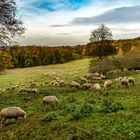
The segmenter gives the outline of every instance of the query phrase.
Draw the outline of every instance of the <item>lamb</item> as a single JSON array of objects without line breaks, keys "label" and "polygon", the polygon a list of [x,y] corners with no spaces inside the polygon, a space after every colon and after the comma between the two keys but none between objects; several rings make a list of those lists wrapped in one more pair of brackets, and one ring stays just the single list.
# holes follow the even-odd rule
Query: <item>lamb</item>
[{"label": "lamb", "polygon": [[124,86],[128,87],[128,83],[129,83],[127,78],[125,77],[121,79],[123,80],[119,81],[121,82],[121,85],[126,85]]},{"label": "lamb", "polygon": [[72,86],[70,87],[80,88],[80,84],[78,82],[74,81],[72,81],[70,85]]},{"label": "lamb", "polygon": [[43,104],[46,105],[51,104],[55,105],[59,103],[59,101],[57,97],[55,96],[45,96],[43,99]]},{"label": "lamb", "polygon": [[96,85],[95,83],[93,87],[98,93],[101,89],[101,88],[100,84],[96,83]]},{"label": "lamb", "polygon": [[2,121],[2,125],[4,125],[4,124],[7,119],[15,118],[17,120],[19,117],[26,118],[27,115],[28,114],[24,111],[19,107],[8,107],[3,109],[2,109],[0,113],[0,117]]},{"label": "lamb", "polygon": [[84,83],[83,86],[84,89],[89,90],[87,89],[92,89],[93,88],[91,84],[92,83]]},{"label": "lamb", "polygon": [[134,86],[135,84],[135,79],[132,77],[128,77],[128,81],[131,85],[131,82]]},{"label": "lamb", "polygon": [[112,81],[110,80],[108,80],[104,82],[104,90],[108,89],[112,84]]}]

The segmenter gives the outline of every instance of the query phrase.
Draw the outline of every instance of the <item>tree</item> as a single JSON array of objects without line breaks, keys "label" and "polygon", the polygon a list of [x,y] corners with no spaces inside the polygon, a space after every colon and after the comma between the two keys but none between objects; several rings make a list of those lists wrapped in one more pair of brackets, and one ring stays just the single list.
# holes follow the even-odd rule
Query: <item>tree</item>
[{"label": "tree", "polygon": [[96,50],[99,51],[95,53],[98,53],[99,58],[101,59],[103,54],[102,53],[102,49],[107,47],[107,46],[106,42],[107,40],[109,45],[108,47],[111,48],[112,47],[110,43],[109,42],[110,41],[112,40],[112,34],[109,28],[107,27],[103,24],[101,24],[98,28],[92,31],[90,37],[90,42],[91,44],[95,42],[96,42],[96,48],[97,46]]},{"label": "tree", "polygon": [[17,9],[16,4],[14,0],[0,0],[0,45],[5,45],[7,46],[10,42],[11,37],[14,37],[16,35],[22,35],[20,34],[24,33],[25,29],[23,26],[23,24],[21,20],[16,18]]}]

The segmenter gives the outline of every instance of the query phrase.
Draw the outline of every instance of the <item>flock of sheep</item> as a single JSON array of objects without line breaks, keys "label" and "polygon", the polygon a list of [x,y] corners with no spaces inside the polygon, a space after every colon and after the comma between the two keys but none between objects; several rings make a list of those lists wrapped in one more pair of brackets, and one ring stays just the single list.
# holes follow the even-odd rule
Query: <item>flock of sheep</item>
[{"label": "flock of sheep", "polygon": [[[71,83],[69,85],[73,88],[77,89],[94,90],[98,93],[101,91],[106,91],[112,84],[113,83],[112,80],[105,80],[105,81],[102,87],[100,84],[101,83],[96,83],[92,84],[88,78],[84,77],[79,77],[80,81],[84,84],[80,84],[79,82],[75,81],[71,81]],[[16,120],[20,117],[26,118],[27,114],[26,112],[19,107],[9,107],[1,110],[0,114],[0,118],[2,123],[0,124],[4,125],[6,120],[8,119],[15,118]],[[11,86],[12,89],[19,88],[18,92],[21,93],[32,93],[38,96],[39,92],[37,88],[33,88],[37,85],[36,84],[33,79],[28,82],[30,83],[30,87],[26,88],[22,87],[22,88],[17,87],[19,86]],[[120,85],[128,87],[130,84],[134,85],[135,83],[135,79],[132,77],[119,77],[117,78],[116,79],[117,83],[121,84]],[[53,77],[53,80],[50,82],[49,83],[47,82],[45,83],[42,79],[40,86],[45,86],[46,83],[55,86],[62,86],[66,85],[64,80],[63,80],[58,77]],[[55,96],[47,96],[43,97],[42,101],[44,105],[53,104],[59,103],[59,99]],[[103,79],[106,77],[104,76],[100,77]],[[6,90],[10,90],[8,87]],[[97,78],[98,80],[98,75]]]}]

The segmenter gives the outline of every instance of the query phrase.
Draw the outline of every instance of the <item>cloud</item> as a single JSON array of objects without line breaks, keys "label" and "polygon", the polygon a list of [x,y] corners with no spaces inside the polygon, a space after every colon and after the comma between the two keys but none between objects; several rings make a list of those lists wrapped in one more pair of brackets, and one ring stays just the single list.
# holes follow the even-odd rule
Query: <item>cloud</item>
[{"label": "cloud", "polygon": [[135,23],[140,22],[140,4],[139,6],[127,7],[116,8],[112,10],[110,10],[100,15],[96,16],[79,18],[75,18],[71,23],[71,25],[93,25],[93,24],[95,25],[103,23],[107,24],[128,23],[128,22],[131,23]]},{"label": "cloud", "polygon": [[136,35],[135,33],[140,32],[140,9],[139,11],[140,6],[135,6],[140,4],[140,1],[136,0],[78,0],[16,0],[18,7],[20,16],[24,23],[27,30],[25,34],[24,33],[25,38],[20,38],[19,42],[22,44],[35,44],[52,45],[50,46],[67,44],[69,45],[85,43],[86,44],[89,40],[89,36],[91,31],[97,28],[99,24],[103,23],[107,25],[111,30],[113,32],[114,38],[118,38],[125,37],[125,38]]}]

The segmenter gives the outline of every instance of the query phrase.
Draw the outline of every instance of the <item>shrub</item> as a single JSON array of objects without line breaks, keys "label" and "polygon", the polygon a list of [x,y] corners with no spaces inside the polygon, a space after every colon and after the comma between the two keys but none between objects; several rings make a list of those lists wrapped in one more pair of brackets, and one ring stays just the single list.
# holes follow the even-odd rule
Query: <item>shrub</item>
[{"label": "shrub", "polygon": [[47,113],[45,117],[44,117],[42,121],[45,122],[51,122],[57,120],[58,120],[58,114],[55,112],[49,112],[51,113]]},{"label": "shrub", "polygon": [[80,108],[80,112],[85,116],[86,116],[90,115],[93,111],[93,106],[91,104],[87,103],[86,103]]},{"label": "shrub", "polygon": [[93,106],[92,105],[88,103],[84,103],[84,105],[83,105],[79,108],[75,109],[71,114],[71,116],[69,120],[71,121],[74,120],[79,120],[79,119],[90,115],[93,111]]},{"label": "shrub", "polygon": [[71,113],[71,115],[69,119],[71,121],[76,120],[80,120],[78,119],[82,118],[82,114],[79,109],[76,109],[75,111]]},{"label": "shrub", "polygon": [[123,110],[124,109],[123,105],[119,102],[113,102],[110,100],[104,100],[101,107],[102,107],[101,111],[107,113],[115,112],[119,110]]},{"label": "shrub", "polygon": [[106,58],[95,60],[96,59],[91,60],[89,68],[89,72],[94,73],[96,72],[99,73],[105,74],[109,71],[113,70],[114,67],[111,59],[107,57],[104,57]]}]

